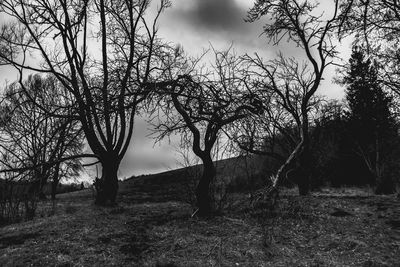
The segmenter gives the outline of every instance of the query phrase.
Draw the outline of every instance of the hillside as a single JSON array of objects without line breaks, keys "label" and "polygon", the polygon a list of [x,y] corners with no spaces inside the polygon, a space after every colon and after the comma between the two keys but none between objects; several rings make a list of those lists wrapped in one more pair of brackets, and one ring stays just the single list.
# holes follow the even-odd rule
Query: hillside
[{"label": "hillside", "polygon": [[[0,228],[0,266],[399,266],[400,258],[400,201],[394,196],[374,196],[366,189],[351,188],[339,189],[324,189],[306,197],[297,196],[294,190],[284,189],[277,210],[272,213],[262,210],[249,208],[249,202],[247,193],[231,193],[225,211],[215,218],[205,219],[191,218],[193,209],[185,200],[185,176],[187,168],[158,174],[133,178],[120,183],[118,206],[104,208],[93,206],[93,192],[89,189],[60,195],[54,205],[49,201],[39,203],[38,216],[33,220]],[[227,161],[228,166],[233,161]]]},{"label": "hillside", "polygon": [[[193,190],[202,171],[202,164],[193,166],[172,170],[156,174],[136,176],[127,179],[122,183],[122,193],[125,189],[129,193],[145,186],[151,194],[151,199],[159,195],[168,196],[173,200],[183,200],[188,197],[188,190]],[[238,157],[220,160],[215,163],[217,171],[217,183],[222,183],[227,186],[230,191],[240,191],[252,189],[259,186],[264,183],[264,179],[268,175],[268,171],[265,171],[264,160],[262,156],[254,156]],[[164,192],[157,194],[160,190]]]}]

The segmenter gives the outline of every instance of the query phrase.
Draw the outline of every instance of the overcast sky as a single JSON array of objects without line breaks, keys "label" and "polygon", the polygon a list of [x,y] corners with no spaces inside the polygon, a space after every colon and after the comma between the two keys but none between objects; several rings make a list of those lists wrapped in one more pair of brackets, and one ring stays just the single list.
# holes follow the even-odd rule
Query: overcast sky
[{"label": "overcast sky", "polygon": [[[217,49],[226,49],[232,44],[237,54],[250,54],[259,53],[266,59],[271,59],[275,57],[277,52],[281,50],[287,55],[296,56],[300,53],[304,52],[285,42],[275,47],[269,44],[265,36],[260,36],[265,19],[254,23],[248,23],[244,21],[248,10],[252,5],[253,1],[243,0],[172,0],[173,6],[164,13],[160,22],[159,32],[160,36],[172,42],[181,44],[186,52],[194,56],[202,53],[203,49],[209,48],[210,44]],[[129,173],[139,174],[143,172],[154,172],[176,167],[177,149],[178,145],[177,138],[173,138],[171,146],[165,142],[152,148],[152,140],[145,138],[146,131],[144,122],[140,122],[137,126],[141,128],[134,139],[130,151],[122,163],[120,177]],[[332,79],[335,74],[335,68],[331,67],[326,70],[325,81],[321,84],[320,93],[330,98],[342,99],[345,90],[336,84],[332,83]],[[350,43],[346,42],[340,48],[341,54],[345,59],[349,57]]]},{"label": "overcast sky", "polygon": [[[181,44],[186,52],[192,55],[199,55],[205,49],[209,48],[210,44],[217,49],[226,49],[232,44],[238,54],[249,54],[260,53],[265,60],[274,58],[279,49],[287,55],[295,56],[303,52],[284,41],[278,46],[272,47],[264,36],[260,36],[265,19],[254,23],[246,23],[244,19],[253,2],[248,0],[172,0],[173,6],[164,12],[159,25],[159,33],[161,37],[170,42]],[[172,138],[172,143],[165,142],[154,146],[153,140],[147,137],[149,125],[144,120],[138,118],[135,127],[136,131],[129,150],[121,164],[119,176],[124,177],[146,173],[153,173],[177,167],[176,163],[178,142],[176,137]],[[326,70],[325,80],[321,86],[320,93],[329,97],[339,99],[343,97],[345,91],[339,86],[331,82],[336,70],[332,67]],[[6,80],[11,81],[16,79],[18,75],[3,66],[0,70],[0,85],[4,86]],[[347,41],[339,49],[346,60],[349,56],[350,45]],[[154,7],[149,11],[149,16],[153,11]],[[154,6],[159,1],[153,1]]]}]

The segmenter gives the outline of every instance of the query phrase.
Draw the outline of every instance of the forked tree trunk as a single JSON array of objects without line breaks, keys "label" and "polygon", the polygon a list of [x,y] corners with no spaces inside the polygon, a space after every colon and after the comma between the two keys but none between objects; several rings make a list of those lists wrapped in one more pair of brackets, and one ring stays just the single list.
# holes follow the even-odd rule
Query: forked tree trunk
[{"label": "forked tree trunk", "polygon": [[[298,186],[299,194],[301,195],[305,195],[309,194],[310,186],[310,167],[312,163],[310,161],[310,145],[309,128],[308,113],[307,106],[303,104],[302,107],[302,118],[301,116],[302,124],[300,129],[301,137],[301,141],[297,145],[285,162],[281,165],[276,174],[273,178],[272,185],[270,190],[276,191],[278,186],[280,182],[284,177],[293,165],[297,165],[294,172],[296,176],[295,180]],[[298,164],[294,164],[296,160]]]},{"label": "forked tree trunk", "polygon": [[196,191],[196,197],[197,205],[198,209],[197,214],[202,217],[208,216],[213,213],[213,206],[210,186],[216,175],[216,169],[212,160],[210,156],[202,159],[203,163],[203,173],[201,178],[197,186]]},{"label": "forked tree trunk", "polygon": [[96,196],[95,205],[114,205],[116,202],[116,198],[118,190],[118,175],[119,161],[115,159],[111,158],[107,158],[107,159],[101,161],[102,165],[102,176],[98,183],[96,187],[97,192]]},{"label": "forked tree trunk", "polygon": [[299,153],[302,148],[302,143],[299,143],[287,159],[281,166],[278,170],[276,174],[274,176],[272,182],[272,187],[277,188],[280,182],[284,177],[284,176],[291,166],[293,166],[293,164],[298,156]]},{"label": "forked tree trunk", "polygon": [[279,168],[275,175],[269,177],[268,183],[262,189],[258,190],[251,197],[251,204],[253,207],[260,207],[267,208],[272,211],[275,207],[279,196],[279,192],[278,187],[282,180],[293,165],[299,153],[303,143],[299,143],[286,160]]},{"label": "forked tree trunk", "polygon": [[309,171],[305,171],[310,164],[307,155],[309,148],[307,145],[308,140],[303,138],[300,142],[281,166],[278,170],[276,174],[272,177],[271,184],[264,188],[262,194],[255,199],[253,205],[259,205],[255,202],[266,202],[270,205],[275,205],[279,194],[278,187],[281,181],[290,169],[294,164],[296,160],[299,160],[299,167],[295,171],[297,178],[296,180],[299,188],[299,194],[304,195],[309,194]]}]

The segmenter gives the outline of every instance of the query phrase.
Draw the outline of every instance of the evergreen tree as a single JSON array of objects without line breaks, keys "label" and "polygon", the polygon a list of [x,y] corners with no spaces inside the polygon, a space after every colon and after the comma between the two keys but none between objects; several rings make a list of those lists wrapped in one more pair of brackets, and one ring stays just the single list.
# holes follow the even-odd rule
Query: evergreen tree
[{"label": "evergreen tree", "polygon": [[396,125],[393,114],[389,111],[393,99],[384,92],[378,78],[378,72],[376,64],[370,59],[365,57],[361,47],[354,46],[350,60],[350,67],[344,78],[344,83],[347,84],[346,97],[349,106],[348,121],[348,128],[351,140],[353,140],[354,150],[364,161],[375,181],[376,187],[376,193],[392,193],[395,189],[393,181],[388,170],[391,163],[397,135]]}]

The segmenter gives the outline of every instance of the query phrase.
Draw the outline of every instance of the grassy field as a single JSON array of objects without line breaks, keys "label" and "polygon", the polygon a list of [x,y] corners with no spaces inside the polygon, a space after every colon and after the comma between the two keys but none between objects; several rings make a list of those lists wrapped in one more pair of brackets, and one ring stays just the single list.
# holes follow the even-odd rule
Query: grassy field
[{"label": "grassy field", "polygon": [[56,203],[42,202],[34,220],[0,228],[0,266],[400,266],[400,201],[394,196],[373,196],[366,190],[350,188],[346,189],[325,189],[306,197],[295,196],[295,190],[283,190],[276,212],[266,215],[265,211],[248,209],[248,194],[236,193],[229,196],[230,207],[223,214],[210,219],[191,218],[193,208],[183,201],[185,193],[180,181],[170,174],[137,178],[121,183],[118,206],[103,208],[94,206],[91,189],[60,195]]}]

